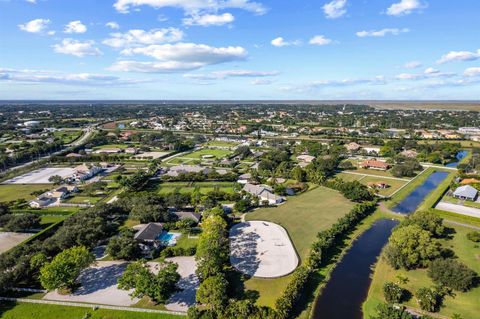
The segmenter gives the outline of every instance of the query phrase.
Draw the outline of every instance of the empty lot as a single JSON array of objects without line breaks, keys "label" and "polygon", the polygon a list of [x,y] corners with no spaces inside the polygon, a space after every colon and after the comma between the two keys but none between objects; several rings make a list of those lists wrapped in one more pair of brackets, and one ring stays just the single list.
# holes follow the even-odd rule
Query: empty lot
[{"label": "empty lot", "polygon": [[34,234],[19,233],[7,232],[0,232],[0,254],[12,248],[22,242]]}]

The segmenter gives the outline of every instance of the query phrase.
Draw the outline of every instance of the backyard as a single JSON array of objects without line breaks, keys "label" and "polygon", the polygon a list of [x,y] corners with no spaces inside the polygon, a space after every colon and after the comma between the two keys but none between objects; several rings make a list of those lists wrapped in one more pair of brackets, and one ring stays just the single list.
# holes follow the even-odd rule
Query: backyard
[{"label": "backyard", "polygon": [[2,184],[0,187],[0,202],[6,202],[13,201],[21,199],[30,200],[34,199],[36,196],[31,194],[32,192],[41,191],[47,191],[52,188],[52,184],[35,184],[31,185],[17,184]]}]

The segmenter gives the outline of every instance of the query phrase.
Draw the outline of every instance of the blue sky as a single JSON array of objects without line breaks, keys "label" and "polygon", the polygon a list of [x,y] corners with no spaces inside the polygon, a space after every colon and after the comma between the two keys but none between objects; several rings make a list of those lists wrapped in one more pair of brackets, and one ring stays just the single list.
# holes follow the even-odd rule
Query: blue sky
[{"label": "blue sky", "polygon": [[321,1],[303,0],[0,0],[0,99],[346,99],[480,99],[480,0],[327,0]]}]

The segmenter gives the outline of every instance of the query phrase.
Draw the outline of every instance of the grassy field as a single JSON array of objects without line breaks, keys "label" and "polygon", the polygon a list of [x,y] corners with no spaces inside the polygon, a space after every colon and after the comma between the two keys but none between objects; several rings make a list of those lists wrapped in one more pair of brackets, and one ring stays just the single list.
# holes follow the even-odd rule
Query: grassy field
[{"label": "grassy field", "polygon": [[95,150],[99,149],[112,148],[118,148],[122,149],[135,146],[136,145],[120,144],[105,144],[107,145],[102,145],[94,147]]},{"label": "grassy field", "polygon": [[343,172],[336,174],[336,176],[346,181],[358,181],[365,185],[371,182],[383,182],[388,183],[389,187],[385,189],[378,189],[378,194],[385,196],[390,196],[407,183],[408,181],[392,179],[388,179],[381,177],[375,177],[364,175],[351,174]]},{"label": "grassy field", "polygon": [[[388,281],[396,282],[399,274],[408,278],[408,282],[402,286],[414,294],[419,288],[432,286],[434,284],[427,275],[427,271],[424,269],[408,271],[402,270],[395,270],[388,265],[384,260],[380,259],[375,270],[367,301],[363,305],[364,314],[366,318],[373,314],[377,304],[384,301],[382,289],[384,283]],[[455,313],[461,314],[463,319],[473,319],[478,318],[480,295],[480,286],[465,293],[461,292],[456,292],[454,297],[446,296],[444,302],[439,314],[450,317]],[[455,233],[452,239],[448,239],[442,240],[442,246],[452,249],[460,260],[478,273],[480,273],[480,264],[478,261],[480,254],[480,246],[466,239],[466,234],[472,229],[454,225]],[[404,304],[414,308],[419,308],[414,297]]]},{"label": "grassy field", "polygon": [[161,184],[152,185],[149,189],[160,194],[167,194],[172,192],[178,189],[182,193],[190,193],[194,191],[196,187],[199,187],[201,193],[205,194],[206,193],[213,191],[216,186],[222,191],[230,193],[233,193],[235,183],[231,182],[196,182],[192,183],[188,182],[166,182]]},{"label": "grassy field", "polygon": [[31,195],[32,192],[37,191],[44,190],[46,191],[52,188],[52,184],[31,184],[27,185],[19,184],[11,184],[9,185],[0,185],[0,202],[5,202],[17,200],[21,199],[30,200],[34,199],[37,196]]},{"label": "grassy field", "polygon": [[23,303],[2,302],[0,305],[0,318],[5,319],[81,319],[85,318],[94,319],[167,319],[186,318],[183,316],[135,312],[101,309],[94,310],[90,307],[73,307],[54,305],[35,304]]},{"label": "grassy field", "polygon": [[239,145],[239,143],[237,142],[222,141],[218,140],[212,140],[207,143],[208,146],[217,147],[235,147]]},{"label": "grassy field", "polygon": [[[246,220],[264,220],[276,223],[284,227],[288,232],[301,259],[304,259],[308,254],[311,245],[315,240],[317,233],[322,230],[327,229],[341,217],[350,211],[354,205],[337,192],[327,188],[319,187],[302,194],[291,198],[284,204],[276,208],[262,208],[246,215]],[[274,279],[263,279],[251,278],[245,282],[245,289],[259,292],[258,304],[263,305],[273,306],[275,301],[280,295],[292,277],[290,276]]]},{"label": "grassy field", "polygon": [[78,130],[73,130],[75,131],[58,131],[54,132],[54,136],[61,139],[63,143],[67,144],[71,143],[77,139],[82,135],[82,131]]},{"label": "grassy field", "polygon": [[202,159],[202,156],[207,155],[211,155],[216,159],[220,159],[232,153],[230,152],[232,151],[221,149],[209,149],[205,148],[182,156],[183,158],[187,158]]}]

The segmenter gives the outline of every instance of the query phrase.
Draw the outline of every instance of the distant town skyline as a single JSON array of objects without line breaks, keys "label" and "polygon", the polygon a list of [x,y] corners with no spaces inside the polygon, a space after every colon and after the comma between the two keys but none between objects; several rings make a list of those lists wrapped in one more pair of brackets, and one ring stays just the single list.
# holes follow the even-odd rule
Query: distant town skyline
[{"label": "distant town skyline", "polygon": [[0,99],[163,99],[261,100],[480,100],[480,28],[478,21],[480,2],[473,0],[445,1],[421,0],[327,0],[321,1],[223,0],[0,0]]}]

